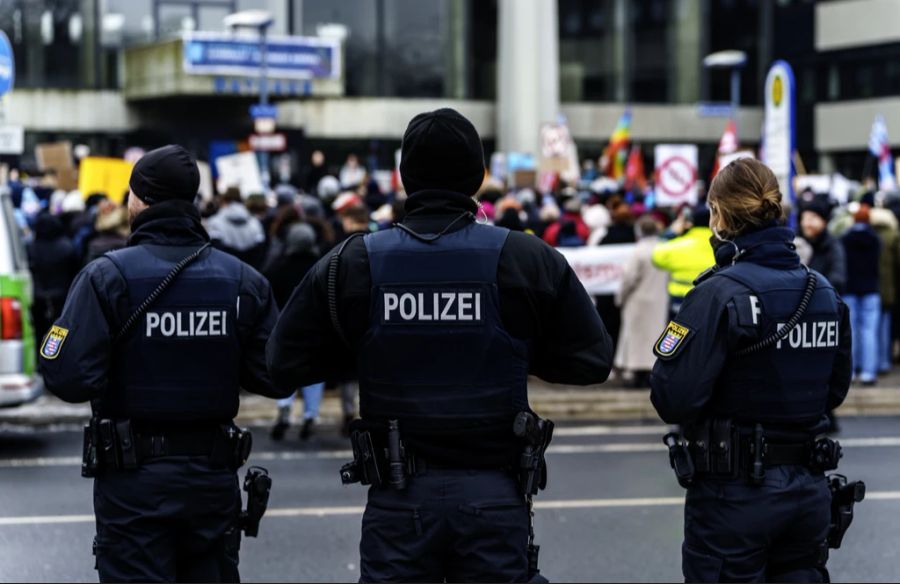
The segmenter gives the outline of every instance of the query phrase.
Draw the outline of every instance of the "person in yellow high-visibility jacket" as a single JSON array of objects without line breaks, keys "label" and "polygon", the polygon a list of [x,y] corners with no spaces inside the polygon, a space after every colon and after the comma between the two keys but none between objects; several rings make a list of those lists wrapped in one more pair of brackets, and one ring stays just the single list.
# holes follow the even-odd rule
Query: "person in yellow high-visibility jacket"
[{"label": "person in yellow high-visibility jacket", "polygon": [[713,234],[709,227],[709,211],[705,206],[695,208],[689,218],[685,218],[688,227],[681,236],[657,245],[651,255],[654,266],[670,274],[668,286],[671,313],[674,317],[685,297],[694,286],[693,282],[702,272],[714,265],[715,261],[714,253],[710,240]]}]

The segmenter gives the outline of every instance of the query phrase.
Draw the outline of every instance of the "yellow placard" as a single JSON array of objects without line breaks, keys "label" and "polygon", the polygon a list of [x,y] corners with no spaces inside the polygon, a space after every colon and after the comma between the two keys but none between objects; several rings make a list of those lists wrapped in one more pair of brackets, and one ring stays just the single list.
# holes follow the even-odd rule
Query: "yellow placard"
[{"label": "yellow placard", "polygon": [[123,203],[125,194],[129,188],[129,181],[133,164],[123,159],[100,157],[87,157],[81,160],[79,171],[78,189],[85,198],[95,193],[104,193],[112,202]]}]

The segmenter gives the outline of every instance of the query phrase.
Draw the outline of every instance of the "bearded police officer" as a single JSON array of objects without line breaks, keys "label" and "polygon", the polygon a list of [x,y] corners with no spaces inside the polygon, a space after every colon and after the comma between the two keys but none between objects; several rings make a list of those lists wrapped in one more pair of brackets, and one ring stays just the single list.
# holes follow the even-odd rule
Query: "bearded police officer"
[{"label": "bearded police officer", "polygon": [[231,423],[238,410],[239,388],[270,397],[284,397],[291,392],[272,388],[265,366],[264,344],[276,320],[276,307],[267,281],[247,265],[211,247],[194,202],[200,180],[195,160],[180,146],[167,146],[147,153],[132,169],[128,206],[133,230],[126,249],[111,252],[89,264],[74,281],[62,314],[42,343],[40,352],[46,388],[68,402],[91,401],[95,415],[85,433],[84,475],[95,476],[94,499],[97,528],[94,550],[101,581],[238,581],[238,552],[242,525],[250,536],[254,527],[238,520],[240,516],[254,520],[253,504],[266,497],[266,477],[254,472],[248,514],[242,515],[236,471],[249,454],[249,436]]},{"label": "bearded police officer", "polygon": [[359,375],[361,420],[355,422],[351,438],[355,461],[342,468],[342,481],[371,484],[360,544],[362,581],[524,581],[537,575],[537,550],[530,536],[530,497],[546,479],[542,456],[553,427],[529,410],[526,381],[530,373],[552,382],[593,385],[607,379],[612,356],[611,341],[589,297],[562,256],[535,236],[479,224],[474,199],[485,175],[483,147],[474,126],[456,111],[444,109],[414,117],[403,138],[400,172],[408,193],[406,220],[391,230],[354,238],[322,260],[303,281],[284,310],[267,346],[268,362],[275,386],[286,390],[356,369]]},{"label": "bearded police officer", "polygon": [[779,225],[782,215],[781,195],[773,172],[757,160],[741,159],[725,167],[712,182],[708,198],[712,227],[717,237],[716,266],[701,276],[676,317],[663,332],[654,349],[658,359],[651,378],[653,403],[664,422],[682,425],[685,436],[666,435],[671,461],[681,484],[687,488],[682,569],[687,582],[802,582],[828,581],[825,566],[829,546],[837,548],[852,515],[852,504],[862,498],[864,486],[836,477],[828,480],[823,472],[836,468],[841,446],[820,434],[828,427],[827,411],[843,403],[851,381],[851,334],[847,308],[826,278],[803,267],[793,247],[794,232]]}]

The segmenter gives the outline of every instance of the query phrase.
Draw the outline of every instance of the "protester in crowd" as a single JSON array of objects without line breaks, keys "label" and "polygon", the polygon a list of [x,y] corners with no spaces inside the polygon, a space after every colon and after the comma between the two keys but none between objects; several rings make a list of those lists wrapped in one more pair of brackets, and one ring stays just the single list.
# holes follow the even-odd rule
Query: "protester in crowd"
[{"label": "protester in crowd", "polygon": [[606,234],[600,242],[601,245],[614,244],[634,243],[636,239],[634,224],[634,218],[628,205],[621,200],[611,208],[611,224],[608,229]]},{"label": "protester in crowd", "polygon": [[84,261],[85,265],[108,252],[125,247],[130,233],[130,226],[127,208],[106,200],[98,206],[98,213],[95,223],[96,236],[92,238],[88,245]]},{"label": "protester in crowd", "polygon": [[345,189],[351,189],[357,187],[365,182],[367,173],[366,168],[359,163],[358,157],[354,154],[349,154],[344,165],[341,168],[339,178],[341,187]]},{"label": "protester in crowd", "polygon": [[66,235],[61,220],[45,211],[37,215],[34,227],[34,239],[27,247],[27,252],[33,287],[32,320],[37,338],[43,338],[61,313],[70,285],[81,267],[80,258],[74,245]]},{"label": "protester in crowd", "polygon": [[263,265],[263,273],[267,272],[273,263],[285,254],[286,239],[291,226],[302,221],[301,214],[297,207],[290,205],[277,210],[271,223],[268,230],[268,234],[269,244],[267,250],[266,260]]},{"label": "protester in crowd", "polygon": [[657,244],[660,226],[652,217],[645,215],[639,219],[636,226],[639,238],[634,252],[624,267],[620,288],[615,298],[616,305],[622,309],[622,324],[614,363],[617,368],[631,373],[633,388],[649,388],[649,377],[655,361],[652,349],[660,331],[666,324],[668,313],[666,289],[668,277],[666,273],[654,267],[652,263],[653,250]]},{"label": "protester in crowd", "polygon": [[870,206],[866,204],[854,204],[853,214],[854,224],[841,240],[846,253],[848,270],[846,289],[843,298],[850,311],[853,354],[853,366],[855,374],[865,387],[875,385],[878,365],[878,331],[881,314],[880,283],[879,278],[881,242],[877,234],[870,225]]},{"label": "protester in crowd", "polygon": [[898,220],[889,209],[872,207],[870,211],[870,223],[882,242],[879,267],[879,277],[881,305],[878,340],[878,374],[885,374],[890,372],[892,360],[892,314],[896,302],[897,286],[897,279],[900,274],[900,234],[898,234]]},{"label": "protester in crowd", "polygon": [[[273,293],[279,309],[285,305],[296,287],[320,257],[316,242],[316,234],[312,227],[304,223],[297,222],[288,226],[282,255],[274,260],[264,274],[271,284]],[[304,409],[303,422],[300,432],[300,438],[305,441],[311,437],[315,422],[318,417],[325,384],[321,382],[301,388]],[[295,395],[278,401],[278,414],[276,422],[270,434],[274,440],[282,440],[290,424],[290,414]]]},{"label": "protester in crowd", "polygon": [[266,254],[264,230],[259,220],[252,216],[244,204],[240,192],[237,188],[229,188],[220,200],[220,210],[207,220],[207,230],[214,246],[233,255],[257,269],[262,265]]},{"label": "protester in crowd", "polygon": [[827,278],[839,294],[845,289],[847,277],[847,269],[844,249],[840,241],[834,238],[827,229],[831,216],[831,210],[824,202],[814,201],[802,210],[800,220],[802,237],[811,247],[812,255],[807,264],[810,268],[817,271]]},{"label": "protester in crowd", "polygon": [[547,243],[555,247],[574,247],[583,246],[590,236],[590,230],[584,222],[581,215],[582,201],[575,195],[567,199],[563,204],[563,214],[556,220],[548,225],[544,231],[542,237]]},{"label": "protester in crowd", "polygon": [[694,286],[693,282],[700,274],[716,263],[710,240],[713,234],[709,227],[709,209],[704,206],[698,206],[691,213],[683,215],[684,233],[674,239],[660,244],[654,249],[652,260],[656,267],[669,273],[668,291],[670,300],[670,312],[673,317],[678,311],[686,295]]},{"label": "protester in crowd", "polygon": [[311,155],[310,167],[307,171],[303,185],[304,189],[307,193],[316,193],[317,187],[322,178],[327,174],[324,154],[319,150],[314,150]]},{"label": "protester in crowd", "polygon": [[341,211],[339,215],[343,232],[345,238],[357,233],[368,233],[372,231],[370,217],[368,211],[365,207],[357,206],[349,206]]},{"label": "protester in crowd", "polygon": [[268,238],[270,224],[273,221],[276,210],[269,206],[266,196],[260,193],[248,195],[245,205],[249,213],[259,221],[263,228],[263,232],[266,239],[266,244],[268,247],[269,237]]},{"label": "protester in crowd", "polygon": [[83,212],[74,217],[69,227],[69,234],[78,252],[80,257],[85,257],[89,243],[97,233],[95,227],[96,219],[99,213],[101,203],[108,200],[107,194],[100,192],[96,192],[89,195],[85,200],[85,207]]}]

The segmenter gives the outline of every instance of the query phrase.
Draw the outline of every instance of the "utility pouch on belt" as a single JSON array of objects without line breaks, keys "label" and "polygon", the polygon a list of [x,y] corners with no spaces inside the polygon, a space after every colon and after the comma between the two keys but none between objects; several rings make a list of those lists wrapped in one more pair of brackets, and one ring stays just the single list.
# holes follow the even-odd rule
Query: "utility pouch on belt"
[{"label": "utility pouch on belt", "polygon": [[257,537],[260,522],[266,511],[273,480],[269,477],[267,469],[256,466],[248,468],[243,485],[243,489],[247,494],[247,509],[241,513],[240,520],[241,528],[248,537]]},{"label": "utility pouch on belt", "polygon": [[88,478],[92,478],[97,476],[101,470],[101,463],[98,449],[99,445],[98,418],[92,417],[90,421],[83,429],[83,451],[81,473],[82,477]]},{"label": "utility pouch on belt", "polygon": [[839,549],[845,534],[852,522],[854,514],[854,505],[864,499],[866,490],[865,484],[861,481],[849,482],[844,475],[835,474],[828,477],[830,490],[832,494],[831,515],[831,523],[828,538],[828,546],[833,549]]}]

